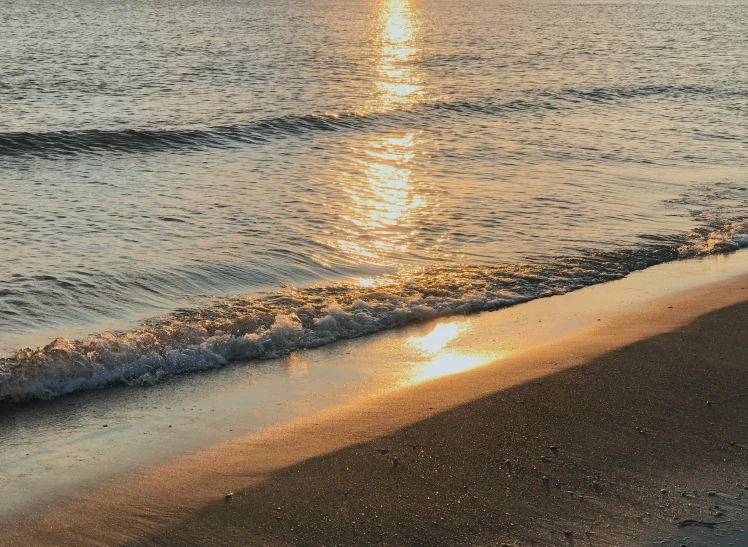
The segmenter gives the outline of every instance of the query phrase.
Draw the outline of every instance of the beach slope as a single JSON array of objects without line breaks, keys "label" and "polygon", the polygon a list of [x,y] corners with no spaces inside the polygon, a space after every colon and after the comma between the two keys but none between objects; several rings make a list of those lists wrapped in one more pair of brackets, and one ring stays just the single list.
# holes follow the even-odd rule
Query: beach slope
[{"label": "beach slope", "polygon": [[[352,545],[356,544],[423,545],[492,544],[497,540],[512,545],[640,545],[662,535],[696,536],[701,546],[711,539],[716,544],[742,527],[734,521],[743,513],[748,449],[748,303],[741,303],[701,316],[686,326],[604,353],[585,364],[497,392],[379,438],[285,469],[260,485],[240,493],[229,504],[218,502],[188,517],[183,522],[142,544],[170,545],[209,544],[228,541],[238,544]],[[569,348],[559,348],[559,359]]]},{"label": "beach slope", "polygon": [[668,544],[726,545],[741,538],[748,494],[748,361],[748,282],[745,278],[672,297],[603,321],[593,329],[473,371],[424,383],[261,435],[212,448],[195,457],[144,471],[95,491],[72,503],[5,528],[2,544],[265,545],[645,545],[662,538]]}]

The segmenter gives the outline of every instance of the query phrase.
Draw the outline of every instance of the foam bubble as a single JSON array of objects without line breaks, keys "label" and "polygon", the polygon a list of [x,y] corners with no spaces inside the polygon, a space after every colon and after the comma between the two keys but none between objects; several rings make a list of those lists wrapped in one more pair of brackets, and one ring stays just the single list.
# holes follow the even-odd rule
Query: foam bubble
[{"label": "foam bubble", "polygon": [[748,220],[741,220],[729,223],[714,230],[709,232],[705,235],[699,231],[694,232],[690,235],[688,243],[680,247],[679,251],[682,257],[698,256],[735,251],[748,246]]}]

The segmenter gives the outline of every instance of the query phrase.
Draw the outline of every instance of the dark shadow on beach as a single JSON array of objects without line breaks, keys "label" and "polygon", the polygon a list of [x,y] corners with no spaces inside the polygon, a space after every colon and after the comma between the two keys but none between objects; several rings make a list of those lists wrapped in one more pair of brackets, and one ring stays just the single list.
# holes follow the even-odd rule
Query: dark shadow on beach
[{"label": "dark shadow on beach", "polygon": [[144,539],[141,545],[489,545],[643,545],[660,538],[667,545],[721,545],[742,535],[748,496],[744,483],[748,469],[748,320],[748,302],[707,314],[680,329],[615,350],[580,366],[484,397],[374,440],[303,462],[273,475],[268,481],[210,505],[157,536]]}]

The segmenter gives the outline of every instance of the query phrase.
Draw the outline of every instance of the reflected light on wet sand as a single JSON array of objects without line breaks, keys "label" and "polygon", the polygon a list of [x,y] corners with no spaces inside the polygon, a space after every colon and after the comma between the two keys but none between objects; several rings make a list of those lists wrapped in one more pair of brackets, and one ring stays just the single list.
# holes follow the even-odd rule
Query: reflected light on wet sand
[{"label": "reflected light on wet sand", "polygon": [[422,336],[413,336],[408,339],[407,343],[416,347],[425,353],[436,353],[444,349],[449,342],[454,340],[462,333],[469,330],[469,324],[465,322],[460,323],[456,322],[438,324],[429,334]]},{"label": "reflected light on wet sand", "polygon": [[437,324],[432,331],[426,335],[409,337],[405,344],[414,348],[428,360],[424,362],[416,363],[408,372],[400,385],[410,385],[484,366],[511,353],[510,351],[483,351],[473,352],[448,350],[447,346],[451,343],[460,341],[464,348],[465,342],[459,338],[469,333],[471,325],[469,321],[455,322]]}]

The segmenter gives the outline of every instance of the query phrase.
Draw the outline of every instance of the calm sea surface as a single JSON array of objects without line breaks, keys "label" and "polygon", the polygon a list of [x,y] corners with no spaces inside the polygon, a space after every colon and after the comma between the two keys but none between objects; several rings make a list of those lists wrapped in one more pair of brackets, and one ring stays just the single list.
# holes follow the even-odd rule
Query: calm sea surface
[{"label": "calm sea surface", "polygon": [[47,398],[112,382],[149,383],[179,372],[217,366],[234,359],[269,357],[434,316],[491,309],[612,279],[659,262],[748,245],[748,11],[747,2],[585,2],[446,0],[145,0],[124,2],[11,0],[0,8],[0,356],[0,399]]}]

